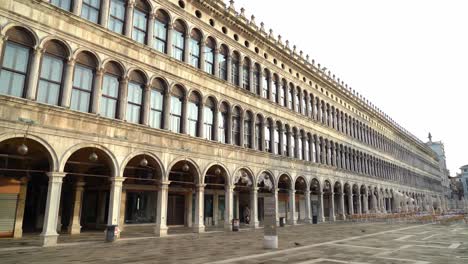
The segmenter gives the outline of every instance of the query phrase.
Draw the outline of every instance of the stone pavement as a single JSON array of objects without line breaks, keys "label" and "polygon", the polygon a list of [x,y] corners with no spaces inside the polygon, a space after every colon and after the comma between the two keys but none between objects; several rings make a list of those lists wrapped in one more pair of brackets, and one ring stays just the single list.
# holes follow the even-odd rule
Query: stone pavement
[{"label": "stone pavement", "polygon": [[165,238],[143,237],[126,237],[113,244],[97,241],[63,243],[54,248],[26,247],[3,247],[0,238],[0,263],[135,263],[272,263],[331,264],[336,263],[367,264],[387,263],[430,264],[468,263],[468,224],[438,225],[367,223],[337,223],[331,224],[288,226],[279,230],[279,250],[266,250],[262,249],[263,229],[237,232],[211,232],[199,235],[195,234],[176,234]]}]

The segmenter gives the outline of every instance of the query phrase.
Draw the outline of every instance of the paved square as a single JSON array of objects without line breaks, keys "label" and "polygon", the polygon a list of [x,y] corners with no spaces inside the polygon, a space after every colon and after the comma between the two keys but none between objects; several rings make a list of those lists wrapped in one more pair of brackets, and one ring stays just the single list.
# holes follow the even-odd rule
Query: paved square
[{"label": "paved square", "polygon": [[429,264],[468,263],[468,224],[438,225],[363,223],[337,223],[331,224],[290,226],[279,229],[279,250],[266,250],[262,249],[263,230],[247,230],[235,233],[213,232],[199,235],[195,234],[174,235],[164,238],[143,237],[125,238],[113,244],[101,242],[68,242],[52,248],[29,247],[21,249],[10,247],[0,248],[1,263],[140,263],[296,263],[307,264],[311,263],[324,264],[348,263],[357,264],[392,263]]}]

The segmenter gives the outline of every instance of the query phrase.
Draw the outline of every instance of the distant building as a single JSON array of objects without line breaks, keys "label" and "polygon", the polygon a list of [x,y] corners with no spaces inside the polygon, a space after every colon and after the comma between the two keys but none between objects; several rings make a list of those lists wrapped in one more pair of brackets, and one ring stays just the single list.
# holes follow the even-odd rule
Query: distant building
[{"label": "distant building", "polygon": [[450,173],[448,169],[447,169],[445,152],[444,145],[442,141],[438,141],[434,142],[433,143],[431,134],[429,134],[429,140],[426,144],[437,154],[439,162],[439,168],[441,173],[439,175],[442,177],[441,182],[444,191],[443,191],[447,197],[450,197],[451,195],[450,177]]},{"label": "distant building", "polygon": [[463,192],[464,194],[468,194],[468,165],[463,165],[465,166],[460,167],[461,173],[457,176],[460,178],[460,182],[462,183],[463,188]]}]

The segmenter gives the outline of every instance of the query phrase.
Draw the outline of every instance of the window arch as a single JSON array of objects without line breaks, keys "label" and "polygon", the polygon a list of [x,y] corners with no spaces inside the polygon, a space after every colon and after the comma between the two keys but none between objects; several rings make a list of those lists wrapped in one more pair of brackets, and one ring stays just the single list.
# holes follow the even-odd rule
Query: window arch
[{"label": "window arch", "polygon": [[123,0],[110,0],[109,16],[108,25],[108,29],[115,32],[119,34],[123,34],[125,21],[125,16],[126,10],[125,1]]},{"label": "window arch", "polygon": [[165,53],[167,53],[167,39],[168,35],[169,15],[163,10],[158,10],[155,15],[154,25],[154,30],[153,37],[154,39],[153,44],[153,48],[160,52]]},{"label": "window arch", "polygon": [[201,101],[201,97],[199,93],[195,91],[190,94],[188,102],[188,134],[191,136],[195,137],[199,136],[198,129],[200,125],[199,114],[200,105]]},{"label": "window arch", "polygon": [[240,138],[241,118],[241,114],[242,112],[240,108],[241,107],[235,106],[232,113],[232,119],[231,117],[232,123],[232,144],[238,146],[240,146]]},{"label": "window arch", "polygon": [[270,73],[268,69],[264,69],[262,79],[262,97],[267,99],[269,98],[270,86]]},{"label": "window arch", "polygon": [[261,95],[261,92],[259,88],[260,86],[260,70],[261,72],[260,65],[257,63],[255,63],[253,70],[253,85],[255,92],[257,95]]},{"label": "window arch", "polygon": [[208,97],[205,104],[204,109],[204,135],[205,139],[212,140],[214,140],[214,120],[215,108],[216,104],[214,99],[212,97]]},{"label": "window arch", "polygon": [[224,79],[222,80],[227,80],[227,66],[228,48],[223,44],[220,49],[218,61],[219,73],[219,78]]},{"label": "window arch", "polygon": [[94,23],[98,23],[99,21],[99,17],[101,5],[101,0],[82,0],[81,13],[81,17],[90,21]]},{"label": "window arch", "polygon": [[133,123],[141,123],[141,119],[143,106],[143,95],[145,86],[147,82],[146,77],[140,70],[135,70],[130,73],[128,86],[127,103],[127,107],[126,120]]},{"label": "window arch", "polygon": [[243,65],[242,69],[243,73],[242,87],[247,90],[251,91],[250,80],[250,72],[251,62],[249,58],[247,57],[245,57],[243,61]]},{"label": "window arch", "polygon": [[116,118],[117,116],[118,103],[120,87],[120,82],[124,72],[121,66],[117,62],[109,61],[104,67],[104,72],[102,86],[102,93],[100,103],[100,115],[105,117],[112,118]]},{"label": "window arch", "polygon": [[63,43],[56,40],[49,40],[44,46],[45,52],[42,57],[42,61],[40,69],[38,88],[36,99],[37,101],[53,105],[59,105],[60,99],[62,94],[64,67],[66,59],[69,55],[67,50]]},{"label": "window arch", "polygon": [[163,120],[163,114],[164,104],[166,104],[164,95],[167,91],[167,87],[165,82],[160,79],[154,79],[151,85],[150,111],[149,122],[150,127],[161,129],[163,128],[163,122],[168,122],[165,120]]},{"label": "window arch", "polygon": [[183,118],[182,113],[183,103],[185,95],[184,89],[180,86],[176,85],[172,90],[171,92],[170,113],[170,130],[173,132],[178,133],[182,133]]},{"label": "window arch", "polygon": [[147,43],[147,34],[148,18],[151,8],[147,2],[143,0],[136,0],[135,2],[135,6],[133,10],[133,20],[132,39],[140,43],[145,44]]},{"label": "window arch", "polygon": [[234,51],[232,55],[231,64],[231,81],[235,86],[239,86],[240,84],[239,80],[240,72],[240,54],[236,51]]},{"label": "window arch", "polygon": [[202,35],[199,29],[194,29],[191,31],[190,38],[190,62],[189,62],[193,67],[200,68],[200,61],[201,49]]},{"label": "window arch", "polygon": [[4,45],[0,75],[0,94],[10,95],[20,97],[24,97],[26,81],[29,73],[29,64],[32,48],[36,44],[31,33],[25,29],[20,27],[14,27],[9,29],[6,34],[7,40]]},{"label": "window arch", "polygon": [[83,51],[78,54],[76,61],[74,72],[73,82],[70,107],[71,109],[83,112],[90,112],[91,108],[91,99],[94,87],[93,87],[95,75],[95,71],[97,67],[97,60],[95,56],[91,53],[87,51]]},{"label": "window arch", "polygon": [[185,43],[186,27],[184,23],[180,20],[176,20],[174,24],[172,32],[173,32],[172,56],[172,57],[180,61],[184,61],[185,49]]},{"label": "window arch", "polygon": [[227,143],[227,136],[229,132],[230,132],[228,128],[229,116],[229,105],[225,102],[223,102],[220,106],[220,108],[218,114],[218,132],[219,142],[223,143]]},{"label": "window arch", "polygon": [[214,39],[212,37],[208,37],[206,41],[205,50],[204,49],[205,63],[205,67],[204,71],[208,73],[213,75],[215,67],[214,68],[214,63],[216,43]]},{"label": "window arch", "polygon": [[252,141],[252,131],[253,127],[252,123],[253,119],[253,114],[251,113],[253,112],[247,111],[244,118],[244,147],[246,148],[250,148],[250,150],[253,146]]}]

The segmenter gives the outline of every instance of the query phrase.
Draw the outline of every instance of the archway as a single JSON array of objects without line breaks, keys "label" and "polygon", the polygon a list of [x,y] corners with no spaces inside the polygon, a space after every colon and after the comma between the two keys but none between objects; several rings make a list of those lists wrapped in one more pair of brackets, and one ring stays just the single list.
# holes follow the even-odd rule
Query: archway
[{"label": "archway", "polygon": [[359,195],[360,193],[362,204],[361,202],[362,208],[362,214],[367,214],[369,211],[369,205],[367,197],[367,190],[365,185],[361,185]]},{"label": "archway", "polygon": [[295,218],[299,222],[304,222],[309,221],[310,217],[310,212],[309,214],[307,206],[308,207],[307,203],[311,203],[305,199],[310,199],[309,195],[306,195],[306,192],[309,192],[307,186],[307,182],[304,177],[300,176],[296,179],[294,188],[295,192],[296,214]]},{"label": "archway", "polygon": [[273,176],[269,173],[267,172],[263,172],[259,177],[257,180],[258,198],[258,219],[261,224],[263,223],[264,219],[264,198],[273,194],[275,190],[274,186],[275,186],[274,180]]},{"label": "archway", "polygon": [[353,206],[355,215],[356,214],[361,214],[362,212],[362,204],[360,192],[359,188],[357,184],[355,184],[352,186]]},{"label": "archway", "polygon": [[310,184],[311,200],[311,207],[312,217],[314,220],[314,216],[315,217],[321,221],[323,221],[323,202],[322,191],[319,180],[315,178],[313,178]]},{"label": "archway", "polygon": [[124,169],[123,176],[125,179],[123,186],[120,211],[120,221],[121,231],[124,224],[127,227],[133,227],[150,224],[156,224],[157,214],[158,192],[160,192],[163,175],[161,166],[157,159],[151,155],[147,154],[141,154],[135,156],[129,160]]},{"label": "archway", "polygon": [[13,138],[0,142],[0,207],[2,211],[2,221],[0,221],[0,237],[22,237],[23,232],[42,232],[48,187],[48,178],[47,173],[53,170],[53,162],[51,154],[42,144],[35,140],[25,137],[20,138]]},{"label": "archway", "polygon": [[203,186],[199,184],[199,174],[196,166],[191,161],[183,160],[174,164],[171,168],[169,174],[169,181],[167,213],[167,223],[168,227],[181,227],[179,226],[193,227],[195,231],[203,232],[204,228],[203,221]]},{"label": "archway", "polygon": [[322,193],[323,193],[323,209],[325,220],[332,221],[334,220],[333,203],[333,190],[330,181],[326,180],[324,181]]},{"label": "archway", "polygon": [[204,218],[205,226],[210,227],[210,226],[219,227],[223,226],[225,221],[226,205],[226,190],[228,186],[228,176],[226,170],[222,166],[218,165],[212,165],[208,170],[205,175],[204,180],[205,187],[204,204]]},{"label": "archway", "polygon": [[108,154],[100,148],[92,147],[85,147],[75,151],[67,160],[64,167],[64,171],[67,175],[63,180],[62,188],[61,203],[59,214],[58,230],[72,234],[78,234],[83,231],[92,230],[104,230],[107,225],[108,220],[110,196],[110,180],[113,176],[112,161]]},{"label": "archway", "polygon": [[[260,209],[256,210],[255,199],[256,199],[254,191],[254,183],[252,174],[248,170],[244,169],[240,169],[234,176],[234,200],[233,207],[234,211],[233,214],[234,218],[239,219],[241,224],[244,225],[258,226],[258,223],[260,216],[257,217],[256,214]],[[261,214],[262,218],[263,220],[263,214]]]},{"label": "archway", "polygon": [[295,210],[294,193],[292,187],[292,181],[289,175],[283,174],[279,177],[277,186],[278,192],[278,217],[285,217],[288,223],[295,224],[294,214]]},{"label": "archway", "polygon": [[344,201],[342,200],[344,193],[343,195],[343,190],[342,185],[339,181],[335,182],[333,189],[333,203],[334,213],[335,219],[337,215],[339,219],[343,220],[345,219],[344,212]]}]

